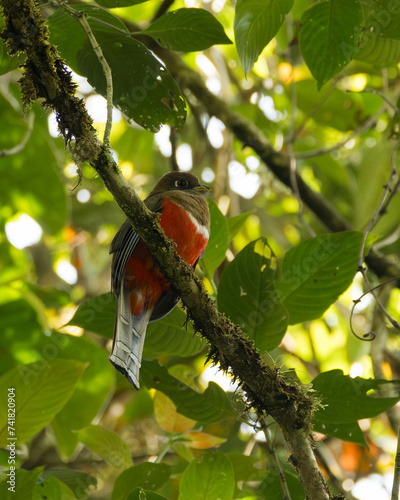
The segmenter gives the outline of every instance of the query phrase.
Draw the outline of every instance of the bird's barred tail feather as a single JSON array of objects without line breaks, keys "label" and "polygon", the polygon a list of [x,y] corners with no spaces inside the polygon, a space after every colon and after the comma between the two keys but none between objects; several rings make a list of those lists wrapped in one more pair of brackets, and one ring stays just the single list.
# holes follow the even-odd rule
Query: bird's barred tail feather
[{"label": "bird's barred tail feather", "polygon": [[152,314],[153,308],[146,310],[139,316],[132,315],[129,298],[129,292],[121,285],[121,294],[118,301],[118,308],[115,326],[113,345],[109,360],[117,370],[124,374],[132,385],[138,390],[140,386],[139,381],[139,375],[146,332],[147,325]]}]

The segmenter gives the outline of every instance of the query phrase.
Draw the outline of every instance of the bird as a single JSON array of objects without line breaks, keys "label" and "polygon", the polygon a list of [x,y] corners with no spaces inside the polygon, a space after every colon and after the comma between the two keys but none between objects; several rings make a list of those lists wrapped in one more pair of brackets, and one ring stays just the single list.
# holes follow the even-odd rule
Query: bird
[{"label": "bird", "polygon": [[[139,375],[146,332],[148,323],[163,318],[178,304],[179,299],[162,274],[146,246],[127,219],[122,225],[112,241],[109,252],[113,255],[111,269],[111,289],[118,301],[112,348],[109,358],[112,365],[125,376],[136,390],[140,388]],[[172,240],[180,257],[194,269],[204,252],[210,236],[210,216],[206,195],[211,189],[200,182],[196,176],[188,172],[175,171],[164,174],[144,201],[145,205],[152,211],[160,214],[159,222],[166,236]]]}]

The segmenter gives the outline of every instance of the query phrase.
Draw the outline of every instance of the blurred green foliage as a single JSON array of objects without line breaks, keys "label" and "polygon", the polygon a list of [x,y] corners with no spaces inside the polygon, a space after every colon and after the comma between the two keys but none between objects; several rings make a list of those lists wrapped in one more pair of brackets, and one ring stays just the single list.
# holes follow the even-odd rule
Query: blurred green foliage
[{"label": "blurred green foliage", "polygon": [[[357,273],[362,233],[377,208],[392,169],[397,165],[400,19],[391,2],[328,1],[315,4],[309,0],[277,2],[237,1],[237,7],[225,1],[174,2],[168,14],[153,20],[162,2],[129,0],[71,2],[74,8],[84,12],[113,70],[115,105],[127,115],[115,114],[111,138],[112,149],[125,177],[144,199],[160,176],[174,165],[191,170],[213,188],[211,239],[197,270],[220,311],[242,326],[268,363],[275,363],[286,377],[296,376],[322,400],[314,419],[318,457],[326,471],[334,459],[330,477],[333,490],[340,492],[343,477],[355,482],[371,474],[392,472],[399,416],[395,404],[400,398],[399,386],[389,382],[400,375],[398,334],[368,294],[350,315],[352,304],[368,287]],[[216,367],[204,366],[210,346],[194,332],[181,307],[148,328],[139,393],[108,363],[116,304],[109,291],[110,242],[125,216],[88,165],[82,165],[82,181],[61,138],[57,136],[54,116],[35,103],[30,110],[21,110],[19,86],[21,56],[12,59],[1,44],[0,57],[0,343],[0,497],[6,499],[197,499],[281,499],[282,486],[276,463],[282,468],[292,499],[305,498],[295,472],[288,465],[283,439],[272,419],[262,433],[256,415],[243,402],[243,394]],[[146,46],[150,38],[128,36],[144,30],[163,45],[184,53],[179,56],[228,106],[253,123],[277,151],[291,155],[301,176],[354,230],[335,234],[327,234],[325,219],[303,207],[299,218],[299,199],[276,179],[248,145],[241,143],[198,97],[179,90],[179,75],[172,74]],[[82,28],[68,13],[43,1],[38,4],[49,26],[51,39],[74,72],[79,94],[94,117],[100,138],[104,129],[104,76]],[[396,267],[400,250],[399,197],[392,191],[389,203],[372,232],[375,248]],[[10,429],[6,411],[9,387],[15,387],[17,453],[12,464],[7,443]],[[393,282],[375,291],[391,315],[399,315],[400,293]],[[16,495],[9,490],[9,466],[15,466]],[[372,330],[378,335],[374,343],[360,340]],[[178,138],[166,124],[182,129]],[[380,281],[368,271],[372,287]]]}]

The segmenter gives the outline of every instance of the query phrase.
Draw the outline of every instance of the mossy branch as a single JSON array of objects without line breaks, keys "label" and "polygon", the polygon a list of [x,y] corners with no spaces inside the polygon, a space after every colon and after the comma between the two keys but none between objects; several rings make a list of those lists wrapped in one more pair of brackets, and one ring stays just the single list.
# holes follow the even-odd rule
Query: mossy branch
[{"label": "mossy branch", "polygon": [[[280,426],[291,455],[290,461],[297,471],[304,488],[307,498],[323,500],[332,498],[318,468],[310,442],[311,421],[316,401],[303,385],[293,382],[282,376],[277,368],[266,365],[254,345],[238,327],[217,311],[201,282],[178,255],[173,244],[167,239],[158,223],[156,215],[148,210],[121,174],[109,151],[98,139],[82,100],[75,96],[75,85],[68,70],[54,47],[49,42],[47,29],[33,0],[0,0],[6,24],[2,37],[7,43],[12,54],[23,52],[27,55],[20,81],[24,105],[41,98],[43,106],[56,112],[60,132],[71,148],[74,159],[78,162],[88,161],[99,175],[153,255],[167,279],[180,296],[187,309],[196,330],[211,343],[210,359],[239,381],[249,404],[254,407],[259,415],[270,414]],[[271,149],[267,155],[275,154]]]}]

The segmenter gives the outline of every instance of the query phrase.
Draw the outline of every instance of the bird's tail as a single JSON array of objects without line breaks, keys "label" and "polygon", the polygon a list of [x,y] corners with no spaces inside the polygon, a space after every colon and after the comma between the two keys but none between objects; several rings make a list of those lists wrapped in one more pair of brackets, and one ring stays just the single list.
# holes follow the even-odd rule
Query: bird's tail
[{"label": "bird's tail", "polygon": [[115,325],[112,350],[109,359],[115,368],[127,377],[130,383],[138,390],[140,386],[139,381],[139,373],[141,365],[142,355],[147,326],[154,308],[146,309],[138,316],[133,315],[131,311],[129,297],[129,291],[122,286],[118,302],[118,308]]}]

